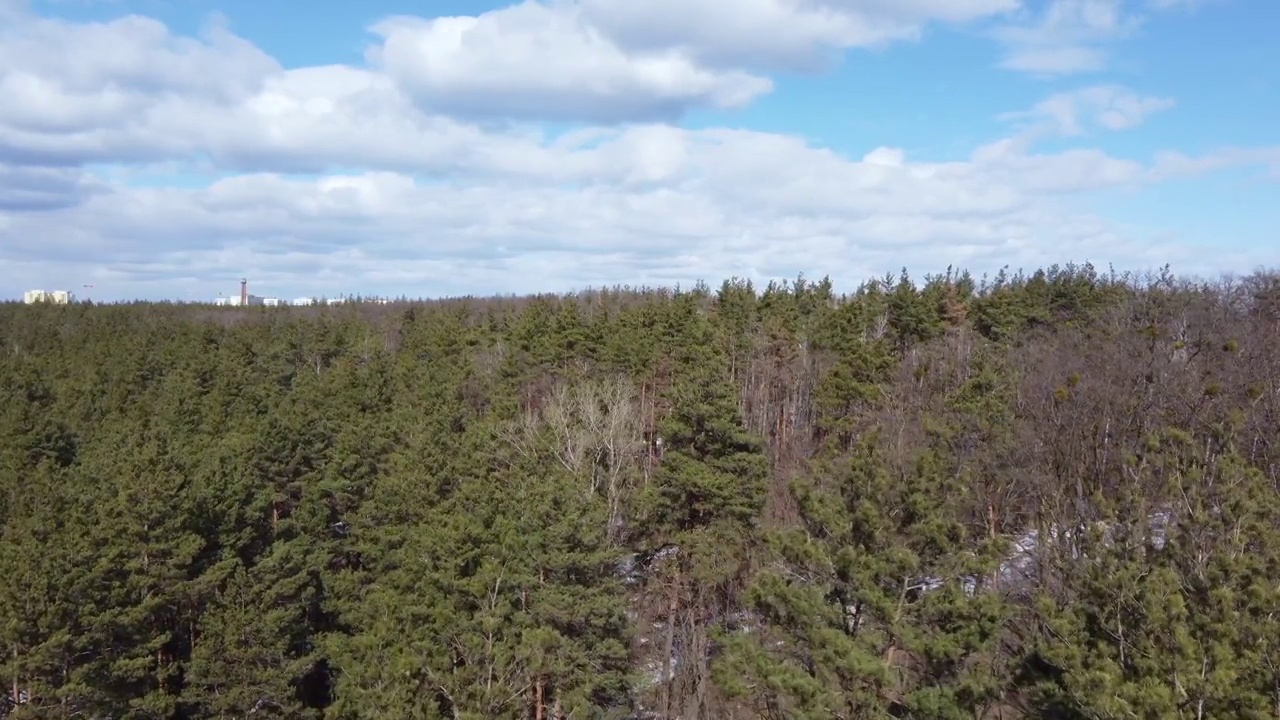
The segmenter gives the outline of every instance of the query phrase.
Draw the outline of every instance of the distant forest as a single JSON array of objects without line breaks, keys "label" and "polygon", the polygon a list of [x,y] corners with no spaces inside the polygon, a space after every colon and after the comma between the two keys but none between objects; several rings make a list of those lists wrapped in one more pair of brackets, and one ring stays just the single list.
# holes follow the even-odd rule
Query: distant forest
[{"label": "distant forest", "polygon": [[558,296],[276,308],[221,308],[171,303],[0,306],[0,718],[172,720],[274,718],[378,720],[752,719],[1280,718],[1280,277],[1264,273],[1204,282],[1070,266],[979,280],[966,273],[880,279],[841,295],[826,280],[661,290],[623,288]]}]

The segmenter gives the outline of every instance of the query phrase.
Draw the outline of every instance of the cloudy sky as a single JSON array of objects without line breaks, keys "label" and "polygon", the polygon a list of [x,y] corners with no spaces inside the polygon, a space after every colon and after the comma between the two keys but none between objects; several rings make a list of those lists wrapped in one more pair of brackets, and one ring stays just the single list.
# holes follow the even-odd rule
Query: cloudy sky
[{"label": "cloudy sky", "polygon": [[1076,260],[1142,271],[1169,263],[1181,274],[1244,272],[1275,262],[1280,214],[1280,4],[1272,0],[542,0],[510,5],[454,0],[0,0],[0,297],[35,288],[64,288],[95,299],[147,298],[202,299],[233,292],[244,275],[257,295],[358,294],[423,296],[571,290],[594,286],[830,275],[843,289],[905,266],[917,275],[955,265],[979,273]]}]

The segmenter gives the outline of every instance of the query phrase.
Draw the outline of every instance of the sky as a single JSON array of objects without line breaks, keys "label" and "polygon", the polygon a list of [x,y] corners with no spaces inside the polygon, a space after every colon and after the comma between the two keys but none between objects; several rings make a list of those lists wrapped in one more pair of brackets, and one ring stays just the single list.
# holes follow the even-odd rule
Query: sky
[{"label": "sky", "polygon": [[979,275],[1075,262],[1142,272],[1167,265],[1182,275],[1244,274],[1275,263],[1280,221],[1280,4],[1270,0],[543,0],[509,4],[455,0],[0,0],[0,299],[38,288],[71,290],[83,298],[205,300],[236,293],[242,276],[254,294],[279,297],[361,295],[421,297],[571,291],[611,285],[649,286],[829,276],[842,291],[905,267],[916,278],[954,266]]}]

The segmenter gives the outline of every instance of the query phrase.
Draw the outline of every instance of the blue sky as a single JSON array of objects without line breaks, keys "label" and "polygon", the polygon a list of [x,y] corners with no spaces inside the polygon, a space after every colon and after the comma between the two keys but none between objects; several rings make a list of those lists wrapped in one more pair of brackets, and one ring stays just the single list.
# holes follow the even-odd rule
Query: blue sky
[{"label": "blue sky", "polygon": [[1260,0],[554,0],[539,3],[148,0],[0,0],[0,296],[36,287],[73,289],[96,299],[217,297],[248,275],[257,293],[287,297],[354,293],[410,296],[572,290],[590,286],[830,275],[844,288],[904,266],[918,275],[956,265],[978,273],[1075,261],[1143,271],[1167,263],[1186,274],[1245,273],[1274,262],[1280,154],[1279,4]]}]

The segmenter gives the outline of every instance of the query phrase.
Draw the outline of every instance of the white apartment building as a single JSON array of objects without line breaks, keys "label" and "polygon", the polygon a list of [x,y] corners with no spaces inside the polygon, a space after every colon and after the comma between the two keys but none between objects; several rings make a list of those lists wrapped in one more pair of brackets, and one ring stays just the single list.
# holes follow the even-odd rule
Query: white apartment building
[{"label": "white apartment building", "polygon": [[68,304],[74,302],[74,295],[68,291],[62,290],[57,290],[49,291],[36,289],[28,291],[24,294],[24,303],[29,304],[33,304],[41,302],[46,302],[56,304]]},{"label": "white apartment building", "polygon": [[[226,306],[242,306],[242,299],[238,296],[221,296],[213,301],[215,305]],[[248,295],[246,304],[250,306],[259,306],[264,305],[266,299],[260,296]]]}]

